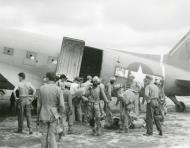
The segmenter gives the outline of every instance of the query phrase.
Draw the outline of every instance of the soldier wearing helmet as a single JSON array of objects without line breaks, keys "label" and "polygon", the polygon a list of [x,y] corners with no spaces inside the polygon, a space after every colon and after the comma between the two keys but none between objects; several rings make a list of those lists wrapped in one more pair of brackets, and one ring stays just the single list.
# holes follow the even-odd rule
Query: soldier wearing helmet
[{"label": "soldier wearing helmet", "polygon": [[93,135],[98,136],[102,135],[101,134],[102,127],[101,126],[101,102],[100,104],[101,96],[102,96],[104,101],[107,103],[108,101],[104,91],[100,85],[99,86],[100,82],[100,80],[96,75],[94,78],[93,76],[92,83],[92,87],[89,88],[88,91],[87,97],[89,98],[88,102],[88,106],[90,115],[90,122],[92,127],[93,133]]}]

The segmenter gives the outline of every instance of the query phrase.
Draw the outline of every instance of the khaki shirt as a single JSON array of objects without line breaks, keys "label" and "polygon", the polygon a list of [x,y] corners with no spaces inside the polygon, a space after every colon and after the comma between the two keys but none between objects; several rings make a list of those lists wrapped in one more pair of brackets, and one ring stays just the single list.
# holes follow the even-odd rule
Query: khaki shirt
[{"label": "khaki shirt", "polygon": [[52,121],[59,118],[59,116],[58,109],[62,107],[63,109],[64,107],[64,102],[63,95],[61,90],[56,84],[52,82],[52,83],[41,86],[40,90],[40,94],[38,102],[39,108],[39,120],[44,121]]},{"label": "khaki shirt", "polygon": [[92,102],[97,102],[101,100],[102,98],[106,103],[108,100],[105,94],[104,89],[102,86],[103,85],[99,85],[96,87],[89,88],[88,93],[87,91],[86,95],[89,96],[89,101]]},{"label": "khaki shirt", "polygon": [[145,89],[145,97],[147,101],[148,104],[152,99],[160,98],[159,97],[159,89],[155,84],[151,83],[152,84],[147,85]]}]

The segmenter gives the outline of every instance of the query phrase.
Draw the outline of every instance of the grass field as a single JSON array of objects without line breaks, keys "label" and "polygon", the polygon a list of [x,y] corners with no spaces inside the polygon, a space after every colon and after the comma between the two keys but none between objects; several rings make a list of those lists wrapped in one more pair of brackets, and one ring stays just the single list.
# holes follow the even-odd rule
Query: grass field
[{"label": "grass field", "polygon": [[[190,148],[190,122],[189,117],[190,119],[190,113],[182,113],[184,114],[176,113],[171,113],[167,115],[166,120],[163,126],[164,135],[161,137],[157,135],[157,131],[155,129],[153,137],[146,137],[142,135],[145,131],[145,128],[130,130],[130,134],[121,134],[117,131],[105,130],[103,136],[99,137],[93,137],[91,134],[91,129],[83,125],[77,124],[74,125],[75,134],[65,136],[59,144],[60,147],[69,148],[110,148],[127,148],[125,147],[134,148]],[[36,131],[35,126],[35,118],[33,118],[33,127],[35,131],[33,135],[28,135],[27,129],[24,134],[18,134],[13,132],[17,129],[16,117],[9,117],[1,119],[0,126],[0,147],[28,148],[32,147],[36,148],[40,147],[40,134]]]}]

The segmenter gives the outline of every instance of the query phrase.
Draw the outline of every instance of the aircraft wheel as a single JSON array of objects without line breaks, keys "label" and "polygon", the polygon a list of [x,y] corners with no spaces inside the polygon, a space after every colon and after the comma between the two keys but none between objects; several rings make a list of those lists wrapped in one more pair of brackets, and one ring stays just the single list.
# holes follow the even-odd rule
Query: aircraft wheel
[{"label": "aircraft wheel", "polygon": [[176,110],[176,112],[184,112],[186,107],[184,103],[180,101],[179,104],[178,104],[175,106]]},{"label": "aircraft wheel", "polygon": [[119,129],[119,121],[120,119],[116,117],[114,118],[113,119],[113,125],[112,125],[114,129]]}]

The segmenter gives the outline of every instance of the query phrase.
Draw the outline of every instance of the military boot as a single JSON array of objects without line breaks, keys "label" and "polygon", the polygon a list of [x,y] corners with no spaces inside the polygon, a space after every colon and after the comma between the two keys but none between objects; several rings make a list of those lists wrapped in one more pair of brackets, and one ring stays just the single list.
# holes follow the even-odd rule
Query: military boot
[{"label": "military boot", "polygon": [[68,134],[73,134],[74,133],[71,125],[69,125],[68,130]]}]

